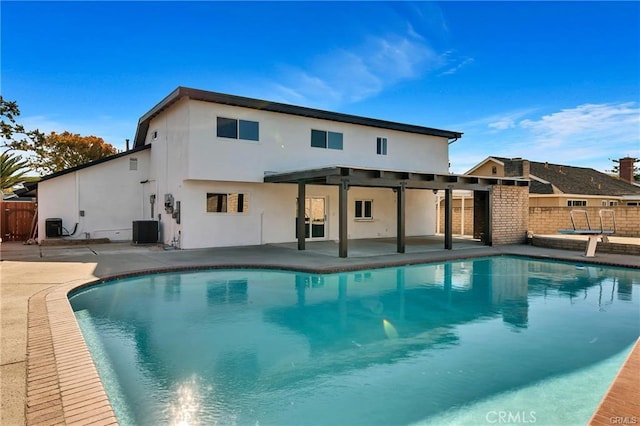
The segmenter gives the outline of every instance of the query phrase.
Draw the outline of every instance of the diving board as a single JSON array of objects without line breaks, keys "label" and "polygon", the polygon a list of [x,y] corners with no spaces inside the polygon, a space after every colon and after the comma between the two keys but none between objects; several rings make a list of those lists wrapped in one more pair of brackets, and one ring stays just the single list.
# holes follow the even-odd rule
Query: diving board
[{"label": "diving board", "polygon": [[[587,257],[594,257],[597,247],[597,243],[601,238],[604,243],[608,242],[608,235],[614,234],[616,230],[615,215],[614,211],[609,209],[599,209],[600,229],[592,229],[589,219],[588,214],[586,210],[571,210],[570,215],[573,229],[562,229],[557,231],[561,234],[570,235],[584,235],[588,236],[588,241],[584,256]],[[574,213],[584,215],[584,221],[576,226],[576,218],[574,217]],[[605,229],[605,222],[609,217],[611,224],[610,229]],[[583,228],[579,228],[583,223],[587,226]]]}]

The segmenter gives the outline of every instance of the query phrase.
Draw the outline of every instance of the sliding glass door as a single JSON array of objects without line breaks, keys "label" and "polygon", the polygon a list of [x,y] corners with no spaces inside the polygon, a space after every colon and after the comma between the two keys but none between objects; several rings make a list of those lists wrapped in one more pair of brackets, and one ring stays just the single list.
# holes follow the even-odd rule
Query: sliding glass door
[{"label": "sliding glass door", "polygon": [[[307,197],[305,200],[305,239],[326,239],[326,197]],[[297,231],[296,233],[296,239],[297,237]]]}]

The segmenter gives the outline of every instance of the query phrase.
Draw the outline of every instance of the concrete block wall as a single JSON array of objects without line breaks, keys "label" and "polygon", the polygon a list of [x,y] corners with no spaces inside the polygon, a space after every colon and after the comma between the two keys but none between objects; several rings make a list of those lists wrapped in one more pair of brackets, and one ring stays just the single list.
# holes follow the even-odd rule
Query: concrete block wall
[{"label": "concrete block wall", "polygon": [[[580,251],[585,251],[587,244],[587,240],[577,240],[564,238],[536,236],[532,237],[532,245],[534,246],[558,249]],[[631,255],[640,255],[640,246],[632,244],[622,244],[609,242],[605,243],[600,240],[597,244],[596,253],[607,253]]]},{"label": "concrete block wall", "polygon": [[491,188],[491,210],[492,232],[492,244],[495,245],[524,243],[526,239],[526,235],[529,228],[529,196],[528,187],[496,185]]},{"label": "concrete block wall", "polygon": [[[541,235],[548,234],[557,234],[559,229],[572,229],[572,225],[570,217],[571,210],[586,210],[587,212],[592,229],[599,229],[600,225],[599,212],[603,207],[529,207],[529,230],[535,234]],[[616,223],[616,236],[629,237],[640,237],[640,207],[636,206],[617,206],[606,208],[614,211]],[[583,215],[576,214],[576,226],[580,227],[584,227]],[[609,219],[605,216],[606,221],[604,223],[605,229],[610,229],[610,224]]]},{"label": "concrete block wall", "polygon": [[[470,236],[473,235],[473,201],[467,200],[464,209],[464,232],[462,232],[462,207],[452,207],[452,216],[453,222],[452,226],[454,235],[466,235]],[[439,227],[440,233],[444,233],[445,225],[445,215],[444,202],[442,202],[440,206],[440,223]]]}]

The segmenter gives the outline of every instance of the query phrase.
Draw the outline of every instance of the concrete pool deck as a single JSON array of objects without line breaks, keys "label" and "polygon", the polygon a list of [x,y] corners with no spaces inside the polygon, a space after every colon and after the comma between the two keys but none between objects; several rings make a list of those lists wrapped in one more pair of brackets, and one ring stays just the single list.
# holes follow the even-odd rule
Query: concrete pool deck
[{"label": "concrete pool deck", "polygon": [[[408,238],[406,254],[395,254],[395,239],[358,240],[349,242],[349,258],[342,259],[337,256],[337,244],[332,241],[307,242],[307,251],[298,252],[294,243],[273,245],[192,250],[167,250],[154,246],[133,246],[127,243],[92,244],[84,246],[27,246],[20,243],[1,243],[0,290],[1,341],[0,364],[1,402],[0,425],[47,424],[112,424],[116,421],[66,297],[68,291],[82,285],[115,276],[147,272],[153,270],[194,268],[210,266],[257,265],[268,267],[323,271],[330,271],[439,261],[460,258],[504,254],[511,254],[640,268],[640,257],[599,253],[592,259],[585,259],[580,252],[521,245],[488,247],[467,239],[455,239],[452,251],[442,249],[442,239],[438,237]],[[639,350],[637,344],[630,360],[636,359],[629,376],[623,377],[622,382],[629,384],[621,397],[616,390],[614,401],[630,403],[615,406],[604,404],[608,418],[640,416],[637,406],[630,402],[640,400],[637,354]],[[620,411],[629,406],[629,411]]]}]

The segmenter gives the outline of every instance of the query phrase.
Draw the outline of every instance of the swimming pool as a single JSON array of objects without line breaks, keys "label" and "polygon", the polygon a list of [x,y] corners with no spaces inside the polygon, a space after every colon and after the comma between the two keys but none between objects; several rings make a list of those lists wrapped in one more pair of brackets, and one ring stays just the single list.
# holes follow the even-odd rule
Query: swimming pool
[{"label": "swimming pool", "polygon": [[492,424],[503,411],[521,423],[556,424],[584,424],[589,419],[640,332],[640,271],[512,257],[492,257],[451,262],[321,275],[283,271],[242,269],[158,274],[122,279],[79,290],[69,298],[120,424],[386,424],[444,423]]}]

